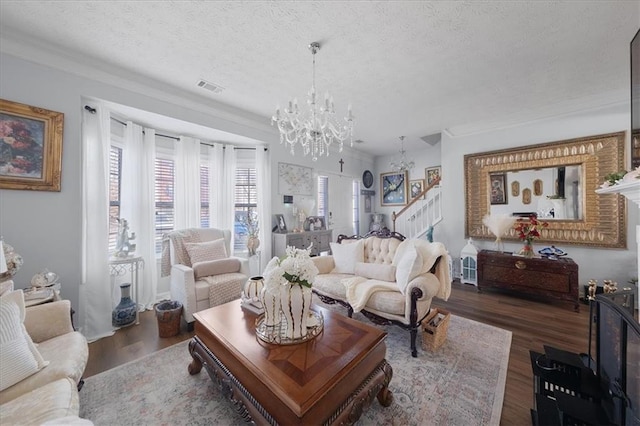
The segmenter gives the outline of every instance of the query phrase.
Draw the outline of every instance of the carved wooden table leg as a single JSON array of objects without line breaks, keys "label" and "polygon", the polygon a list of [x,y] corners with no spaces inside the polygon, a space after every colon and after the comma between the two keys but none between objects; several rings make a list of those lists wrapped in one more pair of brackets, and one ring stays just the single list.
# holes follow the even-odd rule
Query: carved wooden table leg
[{"label": "carved wooden table leg", "polygon": [[377,398],[380,404],[384,407],[388,407],[392,404],[393,400],[393,395],[388,386],[393,376],[393,372],[392,367],[386,361],[384,367],[383,365],[383,370],[385,377],[383,384],[383,386],[377,395]]},{"label": "carved wooden table leg", "polygon": [[203,365],[200,356],[195,353],[195,349],[197,344],[197,340],[193,339],[189,343],[189,351],[193,359],[191,363],[189,364],[188,369],[189,374],[192,375],[198,374],[201,370]]}]

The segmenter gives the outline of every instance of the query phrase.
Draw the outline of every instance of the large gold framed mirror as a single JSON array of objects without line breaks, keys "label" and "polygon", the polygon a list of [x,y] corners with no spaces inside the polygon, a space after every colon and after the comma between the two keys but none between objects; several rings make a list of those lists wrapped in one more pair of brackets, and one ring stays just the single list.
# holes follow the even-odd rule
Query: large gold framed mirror
[{"label": "large gold framed mirror", "polygon": [[[624,159],[625,132],[614,133],[489,152],[466,155],[464,159],[465,173],[466,209],[465,236],[481,239],[492,239],[496,238],[481,221],[486,214],[507,214],[525,217],[533,213],[550,225],[541,232],[540,243],[568,244],[612,248],[626,248],[626,221],[625,198],[617,194],[596,194],[595,190],[603,183],[607,174],[623,170],[625,166]],[[511,229],[502,240],[518,240],[515,230]],[[504,189],[519,187],[518,196],[513,196],[517,192]]]}]

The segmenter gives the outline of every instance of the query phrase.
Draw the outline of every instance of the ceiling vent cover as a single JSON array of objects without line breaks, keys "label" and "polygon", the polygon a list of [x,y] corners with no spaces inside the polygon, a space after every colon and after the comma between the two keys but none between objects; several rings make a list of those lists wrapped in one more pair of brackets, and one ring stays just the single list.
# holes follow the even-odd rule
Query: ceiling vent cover
[{"label": "ceiling vent cover", "polygon": [[203,88],[217,94],[220,93],[225,90],[224,87],[208,82],[202,79],[200,79],[197,83],[197,87]]},{"label": "ceiling vent cover", "polygon": [[441,140],[441,133],[434,133],[436,134],[427,135],[420,138],[422,140],[428,144],[432,146],[434,146],[440,142]]}]

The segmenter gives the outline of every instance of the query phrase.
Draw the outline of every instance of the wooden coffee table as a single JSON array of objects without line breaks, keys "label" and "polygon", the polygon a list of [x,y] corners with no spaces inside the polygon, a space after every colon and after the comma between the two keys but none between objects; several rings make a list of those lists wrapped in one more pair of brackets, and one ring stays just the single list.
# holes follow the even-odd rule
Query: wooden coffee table
[{"label": "wooden coffee table", "polygon": [[259,424],[350,424],[355,422],[376,396],[381,406],[389,406],[394,399],[388,385],[392,377],[392,369],[385,359],[386,348],[384,331],[317,306],[311,308],[324,316],[324,331],[310,341],[292,345],[268,344],[256,338],[255,329],[256,315],[241,308],[240,300],[195,313],[195,336],[188,346],[193,359],[188,368],[190,374],[197,374],[204,367],[214,382],[220,386],[224,395],[231,399],[242,416]]}]

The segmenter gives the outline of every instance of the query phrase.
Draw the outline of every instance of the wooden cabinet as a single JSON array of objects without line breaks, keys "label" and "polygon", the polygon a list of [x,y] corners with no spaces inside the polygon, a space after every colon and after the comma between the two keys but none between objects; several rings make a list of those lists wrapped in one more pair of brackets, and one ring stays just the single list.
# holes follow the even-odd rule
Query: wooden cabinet
[{"label": "wooden cabinet", "polygon": [[326,252],[330,250],[330,243],[332,239],[332,230],[323,230],[319,231],[312,231],[293,233],[272,233],[272,250],[273,256],[284,256],[287,246],[291,246],[302,249],[307,249],[312,243],[311,255],[314,256],[318,255],[322,252]]},{"label": "wooden cabinet", "polygon": [[478,253],[478,291],[487,288],[501,288],[523,294],[536,295],[573,304],[574,310],[579,311],[578,296],[578,265],[570,258],[561,258],[557,260],[551,260],[544,258],[527,258],[519,256],[515,256],[511,253],[483,250]]}]

